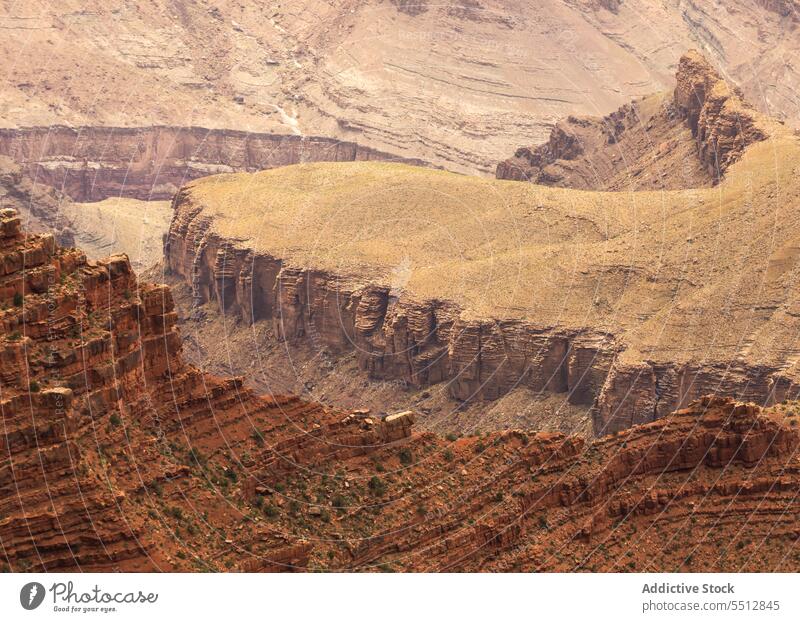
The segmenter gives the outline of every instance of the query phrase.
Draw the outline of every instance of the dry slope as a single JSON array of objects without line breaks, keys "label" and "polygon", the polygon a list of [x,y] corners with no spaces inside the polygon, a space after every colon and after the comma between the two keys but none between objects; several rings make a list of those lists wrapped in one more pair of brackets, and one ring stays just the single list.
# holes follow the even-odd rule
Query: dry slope
[{"label": "dry slope", "polygon": [[715,390],[769,403],[796,392],[797,322],[795,291],[798,227],[800,141],[780,124],[754,116],[770,136],[737,151],[742,159],[728,166],[726,178],[716,187],[677,191],[598,193],[475,178],[395,164],[355,163],[301,165],[249,175],[221,175],[193,182],[178,193],[166,248],[167,268],[189,284],[198,303],[215,299],[224,310],[247,321],[269,319],[282,338],[308,340],[318,349],[356,352],[361,366],[375,378],[402,379],[417,386],[446,381],[454,398],[497,397],[518,386],[567,394],[574,404],[594,404],[597,432],[622,428],[666,414],[695,397]]},{"label": "dry slope", "polygon": [[282,4],[245,3],[217,0],[88,3],[84,0],[6,2],[0,7],[0,57],[7,60],[0,71],[0,122],[6,126],[149,126],[158,124],[330,136],[469,172],[488,172],[519,145],[543,141],[553,123],[567,115],[606,114],[632,99],[668,87],[677,56],[691,46],[703,50],[764,111],[798,120],[798,5],[796,0],[668,0],[664,2],[621,0],[471,0],[449,3],[378,0],[296,0]]},{"label": "dry slope", "polygon": [[0,441],[0,565],[5,570],[389,570],[656,570],[797,571],[800,558],[797,551],[798,421],[795,410],[760,408],[723,399],[705,399],[657,422],[589,443],[578,437],[518,430],[450,440],[414,431],[415,413],[397,413],[382,419],[329,409],[291,397],[259,397],[243,387],[241,378],[215,378],[183,362],[169,288],[137,281],[124,255],[89,263],[79,250],[58,248],[51,235],[24,235],[14,210],[0,211],[0,411],[4,431]]}]

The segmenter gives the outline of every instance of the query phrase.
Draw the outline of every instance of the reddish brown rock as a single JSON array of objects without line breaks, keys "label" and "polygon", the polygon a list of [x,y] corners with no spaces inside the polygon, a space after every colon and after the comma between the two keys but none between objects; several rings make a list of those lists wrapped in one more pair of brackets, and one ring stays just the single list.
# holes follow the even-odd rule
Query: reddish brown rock
[{"label": "reddish brown rock", "polygon": [[729,166],[738,159],[748,145],[765,139],[769,133],[767,121],[743,101],[739,91],[727,84],[699,52],[691,51],[680,58],[676,76],[676,86],[672,94],[646,97],[624,106],[604,118],[571,116],[554,127],[547,142],[534,148],[523,147],[517,150],[514,157],[498,163],[496,178],[580,189],[616,190],[678,189],[711,185],[719,181]]}]

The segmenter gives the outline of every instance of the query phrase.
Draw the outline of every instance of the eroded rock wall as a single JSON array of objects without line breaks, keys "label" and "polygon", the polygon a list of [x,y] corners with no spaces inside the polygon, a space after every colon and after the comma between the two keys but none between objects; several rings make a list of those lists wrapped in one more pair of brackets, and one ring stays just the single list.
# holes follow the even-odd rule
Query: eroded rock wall
[{"label": "eroded rock wall", "polygon": [[447,381],[451,395],[461,400],[498,398],[517,386],[568,394],[572,404],[591,404],[603,383],[614,355],[614,339],[607,335],[534,326],[526,322],[464,319],[461,308],[447,301],[430,300],[420,301],[395,292],[386,284],[289,265],[279,258],[240,248],[234,242],[220,238],[186,192],[177,193],[174,203],[175,214],[165,246],[166,268],[192,286],[193,297],[198,304],[214,300],[222,311],[248,323],[265,319],[273,322],[276,334],[287,341],[309,340],[314,347],[336,354],[355,351],[361,368],[374,379],[400,380],[417,387]]},{"label": "eroded rock wall", "polygon": [[326,161],[387,160],[424,164],[418,160],[400,158],[354,143],[322,137],[255,133],[194,127],[77,127],[51,126],[0,130],[0,153],[20,164],[24,173],[36,183],[54,187],[77,202],[97,201],[111,197],[125,197],[146,200],[169,200],[181,185],[196,178],[223,172],[254,171],[303,162]]},{"label": "eroded rock wall", "polygon": [[743,100],[739,91],[727,83],[701,54],[692,49],[681,57],[676,74],[676,87],[671,95],[647,97],[625,105],[603,118],[571,116],[555,125],[547,142],[535,147],[520,147],[512,157],[499,163],[496,170],[496,178],[578,189],[617,190],[679,189],[706,186],[719,182],[729,166],[739,159],[747,146],[767,138],[768,130],[764,118]]},{"label": "eroded rock wall", "polygon": [[[174,536],[196,507],[212,507],[197,496],[208,473],[195,480],[191,469],[212,456],[238,438],[252,444],[253,416],[267,432],[269,418],[280,428],[288,416],[298,421],[322,407],[290,398],[256,397],[236,378],[223,379],[207,375],[184,363],[171,294],[166,286],[138,282],[125,255],[89,262],[80,250],[59,248],[51,234],[31,235],[23,233],[19,214],[7,208],[0,211],[0,407],[4,431],[0,444],[0,568],[20,571],[73,569],[114,570],[176,570]],[[207,534],[197,540],[198,551],[213,545],[216,536]],[[277,559],[282,546],[295,546],[283,538],[275,541]],[[179,446],[191,436],[191,458]],[[227,529],[228,519],[217,513],[218,527]],[[188,537],[201,535],[191,526]],[[239,462],[222,468],[241,469]],[[227,505],[230,493],[219,497]]]},{"label": "eroded rock wall", "polygon": [[591,405],[595,434],[603,435],[655,420],[707,394],[728,395],[766,405],[800,396],[800,387],[780,366],[720,361],[697,363],[654,361],[631,362],[624,357],[625,344],[621,336],[592,330],[538,325],[528,321],[498,318],[467,318],[459,306],[447,300],[417,300],[378,281],[295,266],[281,258],[255,252],[219,236],[201,207],[193,204],[190,190],[178,192],[174,201],[174,216],[165,245],[166,268],[190,285],[196,305],[214,301],[222,312],[247,324],[261,320],[272,321],[274,332],[283,341],[308,343],[315,349],[335,356],[355,352],[359,366],[373,379],[404,382],[415,388],[446,382],[450,395],[459,400],[495,400],[518,387],[564,395],[572,405]]}]

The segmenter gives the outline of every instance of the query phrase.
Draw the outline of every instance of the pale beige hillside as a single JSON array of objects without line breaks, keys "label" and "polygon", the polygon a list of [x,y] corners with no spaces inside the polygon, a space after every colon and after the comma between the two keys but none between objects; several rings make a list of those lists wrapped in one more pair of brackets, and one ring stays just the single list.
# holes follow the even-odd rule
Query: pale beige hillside
[{"label": "pale beige hillside", "polygon": [[603,115],[636,97],[669,87],[679,54],[697,47],[728,77],[744,86],[747,98],[766,113],[800,119],[800,64],[798,1],[765,2],[761,0],[636,0],[467,0],[460,2],[385,0],[293,0],[289,2],[173,1],[77,0],[13,2],[0,1],[0,124],[9,127],[50,124],[129,126],[163,124],[324,135],[354,141],[402,156],[416,157],[463,172],[489,172],[518,147],[544,141],[552,124],[568,115]]},{"label": "pale beige hillside", "polygon": [[796,295],[800,252],[800,180],[797,175],[800,147],[796,137],[786,133],[750,147],[719,187],[680,191],[626,193],[578,191],[475,178],[395,164],[353,163],[299,165],[252,174],[220,175],[191,183],[185,198],[213,221],[213,230],[240,245],[286,260],[290,265],[319,268],[357,280],[382,282],[403,290],[406,295],[455,301],[471,316],[527,319],[544,326],[593,327],[624,335],[630,355],[658,358],[669,353],[670,361],[740,354],[756,361],[794,355],[800,305]]},{"label": "pale beige hillside", "polygon": [[62,208],[74,231],[76,244],[84,250],[91,259],[102,258],[112,254],[123,253],[128,255],[133,266],[139,272],[148,269],[161,260],[162,251],[162,237],[168,229],[172,212],[169,201],[145,201],[116,197],[93,203],[68,203]]}]

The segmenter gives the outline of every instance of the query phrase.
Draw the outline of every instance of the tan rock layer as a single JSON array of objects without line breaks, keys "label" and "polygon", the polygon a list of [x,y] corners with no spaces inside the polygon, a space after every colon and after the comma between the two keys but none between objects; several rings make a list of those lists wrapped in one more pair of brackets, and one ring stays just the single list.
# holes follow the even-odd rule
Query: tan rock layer
[{"label": "tan rock layer", "polygon": [[592,406],[594,434],[602,435],[652,421],[708,394],[728,395],[766,405],[798,396],[800,388],[783,367],[739,362],[673,363],[667,361],[632,364],[620,361],[621,345],[616,334],[542,326],[519,320],[465,318],[459,305],[443,300],[416,300],[368,277],[356,278],[286,264],[282,259],[239,247],[234,241],[223,239],[213,229],[212,222],[192,200],[191,191],[183,190],[175,196],[173,218],[165,245],[166,268],[191,286],[195,303],[217,302],[222,312],[247,323],[263,320],[273,323],[274,333],[287,342],[305,342],[320,351],[338,355],[355,351],[359,366],[373,379],[401,381],[415,388],[445,382],[451,395],[460,400],[497,399],[517,387],[565,395],[571,404]]},{"label": "tan rock layer", "polygon": [[80,127],[50,126],[13,129],[0,128],[0,155],[6,156],[20,164],[24,173],[36,183],[54,187],[77,202],[97,201],[112,197],[125,197],[146,200],[169,200],[180,186],[196,178],[223,172],[254,171],[303,162],[328,161],[389,160],[424,165],[420,160],[402,158],[351,142],[322,137],[256,133],[195,127]]},{"label": "tan rock layer", "polygon": [[166,268],[190,283],[196,304],[216,301],[222,311],[250,323],[260,320],[271,321],[279,338],[289,341],[308,340],[315,348],[335,354],[355,352],[360,366],[374,379],[399,380],[418,387],[447,381],[451,395],[461,400],[498,398],[518,386],[567,394],[573,404],[591,404],[602,386],[615,352],[614,340],[609,335],[559,329],[546,330],[518,320],[487,320],[465,319],[459,306],[445,301],[419,301],[395,294],[389,286],[317,270],[293,267],[274,257],[243,249],[213,232],[210,220],[192,205],[189,191],[180,191],[174,201],[175,213],[165,245]]}]

